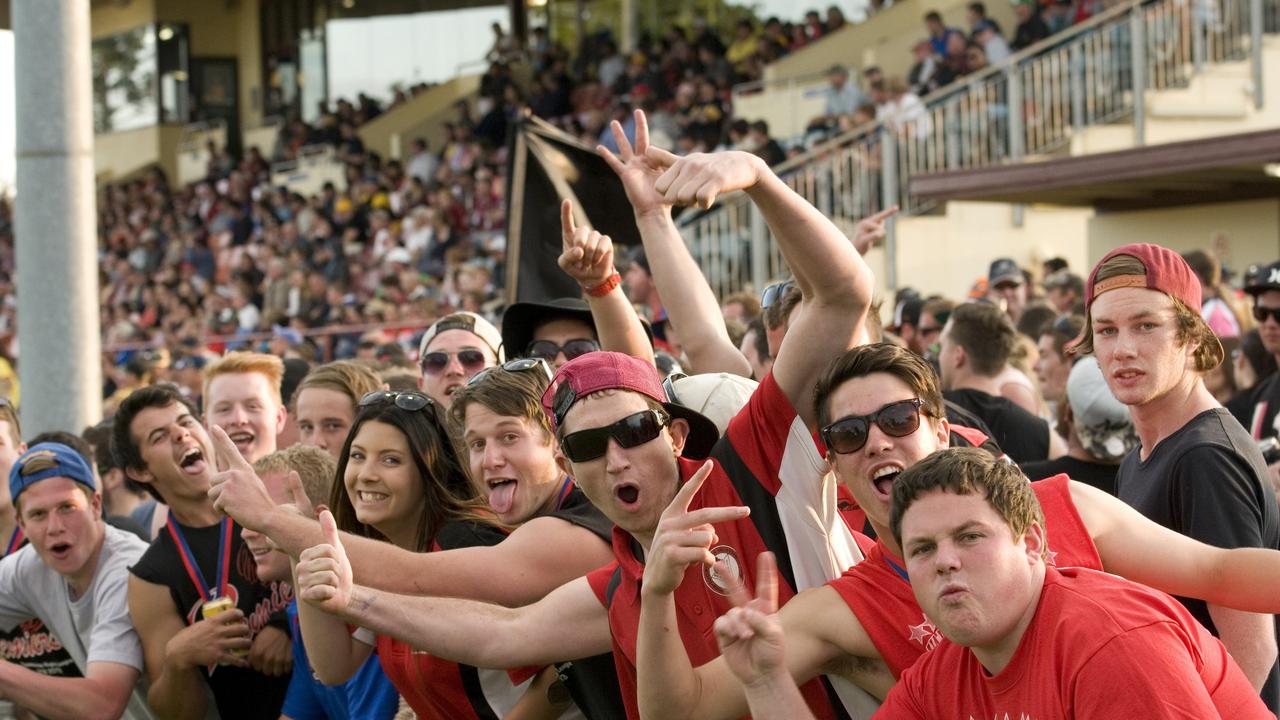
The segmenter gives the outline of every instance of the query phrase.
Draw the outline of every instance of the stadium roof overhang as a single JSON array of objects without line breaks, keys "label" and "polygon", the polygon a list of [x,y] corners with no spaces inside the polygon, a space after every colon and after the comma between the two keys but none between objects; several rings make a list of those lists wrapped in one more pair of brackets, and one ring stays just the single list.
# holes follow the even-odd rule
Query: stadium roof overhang
[{"label": "stadium roof overhang", "polygon": [[949,171],[915,176],[910,182],[910,190],[915,196],[941,201],[958,200],[1091,206],[1099,210],[1126,210],[1280,197],[1280,130],[1262,131],[1157,145],[1098,154],[961,171]]}]

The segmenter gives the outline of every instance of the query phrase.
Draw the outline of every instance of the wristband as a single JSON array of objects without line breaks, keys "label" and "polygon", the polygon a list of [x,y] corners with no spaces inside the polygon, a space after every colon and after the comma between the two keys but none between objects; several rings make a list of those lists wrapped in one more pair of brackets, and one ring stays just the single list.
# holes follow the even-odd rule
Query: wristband
[{"label": "wristband", "polygon": [[621,284],[621,275],[615,270],[609,277],[602,282],[596,285],[583,288],[584,292],[591,297],[601,298],[607,295]]}]

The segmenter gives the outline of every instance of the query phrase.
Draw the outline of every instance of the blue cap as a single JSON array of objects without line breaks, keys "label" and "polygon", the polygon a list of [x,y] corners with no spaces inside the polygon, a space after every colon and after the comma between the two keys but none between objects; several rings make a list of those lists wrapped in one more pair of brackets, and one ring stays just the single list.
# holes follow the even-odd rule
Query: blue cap
[{"label": "blue cap", "polygon": [[10,471],[9,482],[11,501],[16,501],[21,492],[31,485],[42,480],[54,477],[64,477],[80,483],[95,491],[97,489],[92,469],[80,454],[64,444],[49,442],[35,445],[21,455]]}]

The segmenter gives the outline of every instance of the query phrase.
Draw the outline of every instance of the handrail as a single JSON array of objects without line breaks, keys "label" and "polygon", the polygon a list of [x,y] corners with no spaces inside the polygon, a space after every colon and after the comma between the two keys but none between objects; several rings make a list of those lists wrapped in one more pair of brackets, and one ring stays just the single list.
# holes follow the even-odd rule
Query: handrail
[{"label": "handrail", "polygon": [[[1003,61],[929,94],[897,117],[873,121],[827,139],[773,169],[783,181],[834,220],[847,226],[889,204],[898,204],[906,215],[931,211],[934,202],[911,195],[911,178],[917,174],[992,166],[1058,151],[1086,127],[1110,123],[1131,115],[1135,144],[1145,141],[1145,91],[1186,86],[1205,64],[1253,58],[1255,84],[1261,86],[1261,33],[1280,31],[1275,18],[1279,0],[1130,0],[1018,52]],[[723,196],[711,210],[683,215],[678,224],[696,257],[710,264],[708,278],[719,293],[732,292],[785,273],[785,266],[759,215],[741,192]],[[889,257],[891,287],[894,260]]]}]

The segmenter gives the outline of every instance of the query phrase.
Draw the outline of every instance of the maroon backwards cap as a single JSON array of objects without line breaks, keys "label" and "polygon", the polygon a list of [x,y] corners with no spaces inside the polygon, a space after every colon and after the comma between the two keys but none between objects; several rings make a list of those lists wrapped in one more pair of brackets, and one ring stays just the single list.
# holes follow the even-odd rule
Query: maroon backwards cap
[{"label": "maroon backwards cap", "polygon": [[[1152,244],[1130,244],[1111,251],[1094,267],[1085,286],[1085,306],[1088,310],[1097,296],[1110,290],[1126,287],[1135,287],[1160,291],[1182,301],[1188,308],[1197,309],[1201,306],[1201,285],[1199,279],[1181,255],[1167,248]],[[1100,281],[1096,280],[1099,269],[1107,260],[1118,255],[1130,255],[1142,262],[1146,269],[1146,275],[1119,275]]]},{"label": "maroon backwards cap", "polygon": [[592,393],[612,389],[628,390],[642,394],[663,405],[671,416],[684,419],[689,422],[690,428],[682,456],[699,459],[706,457],[718,439],[719,433],[714,423],[694,410],[669,402],[656,368],[650,363],[622,353],[603,351],[597,351],[584,354],[568,362],[561,367],[541,397],[541,405],[555,431],[560,426],[571,407],[580,399]]}]

